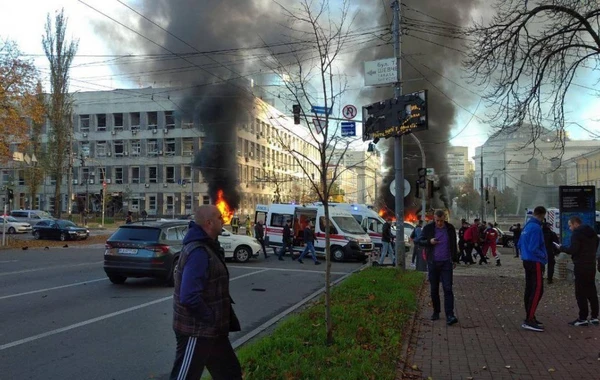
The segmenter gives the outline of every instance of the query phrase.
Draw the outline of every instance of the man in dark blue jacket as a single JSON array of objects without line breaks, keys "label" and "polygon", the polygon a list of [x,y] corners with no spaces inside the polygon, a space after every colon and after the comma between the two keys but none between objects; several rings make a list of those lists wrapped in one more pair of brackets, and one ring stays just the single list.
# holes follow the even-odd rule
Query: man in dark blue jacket
[{"label": "man in dark blue jacket", "polygon": [[242,379],[241,367],[227,335],[232,331],[240,331],[240,325],[232,307],[232,302],[229,292],[229,274],[224,261],[219,252],[220,246],[217,240],[222,228],[223,220],[218,208],[211,205],[203,205],[195,212],[195,221],[190,222],[189,229],[183,241],[184,246],[180,255],[175,276],[173,326],[177,340],[176,357],[170,377],[171,380],[196,380],[201,378],[204,368],[208,369],[213,379]]},{"label": "man in dark blue jacket", "polygon": [[285,225],[283,228],[282,241],[282,246],[278,254],[278,260],[284,260],[283,256],[288,248],[289,249],[290,255],[294,260],[293,242],[291,228],[290,226],[291,222],[290,220],[286,220]]},{"label": "man in dark blue jacket", "polygon": [[526,317],[524,322],[521,327],[528,330],[540,332],[544,332],[544,327],[536,318],[535,314],[543,293],[543,272],[548,259],[543,237],[542,224],[546,214],[546,209],[542,206],[537,206],[533,212],[533,217],[529,219],[522,231],[518,244],[525,271],[526,284],[525,288],[524,301],[526,313]]},{"label": "man in dark blue jacket", "polygon": [[441,280],[444,296],[444,305],[447,325],[453,325],[459,321],[454,314],[454,298],[452,286],[453,278],[453,270],[459,260],[459,253],[457,247],[457,236],[456,231],[453,225],[445,221],[445,214],[443,210],[436,210],[434,213],[434,222],[428,224],[423,228],[418,240],[419,245],[425,248],[427,261],[432,303],[434,310],[430,320],[438,320],[441,308],[439,290],[439,285]]},{"label": "man in dark blue jacket", "polygon": [[310,251],[313,260],[316,266],[321,263],[317,260],[314,245],[315,240],[316,242],[314,231],[313,232],[314,225],[312,221],[304,230],[303,236],[305,247],[298,260],[299,263],[303,264],[302,260],[308,251]]}]

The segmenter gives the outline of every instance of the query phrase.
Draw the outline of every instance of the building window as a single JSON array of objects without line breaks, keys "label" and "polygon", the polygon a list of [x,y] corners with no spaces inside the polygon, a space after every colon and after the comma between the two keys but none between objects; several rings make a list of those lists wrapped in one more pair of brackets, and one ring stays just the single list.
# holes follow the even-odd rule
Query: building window
[{"label": "building window", "polygon": [[156,214],[156,210],[157,206],[156,201],[156,196],[149,196],[148,199],[148,209],[153,211],[152,214]]},{"label": "building window", "polygon": [[118,184],[123,184],[123,168],[121,167],[116,167],[115,170],[115,183]]},{"label": "building window", "polygon": [[134,156],[140,156],[141,152],[141,144],[140,140],[131,140],[131,155]]},{"label": "building window", "polygon": [[98,167],[99,175],[99,182],[102,183],[105,181],[106,175],[105,177],[106,169],[103,167],[99,168]]},{"label": "building window", "polygon": [[206,205],[210,204],[210,200],[209,196],[205,196],[207,195],[203,196],[203,204]]},{"label": "building window", "polygon": [[114,143],[115,156],[118,157],[122,157],[124,153],[124,144],[122,140],[115,140]]},{"label": "building window", "polygon": [[113,113],[114,121],[114,130],[118,131],[122,131],[123,129],[123,113],[115,113],[114,115]]},{"label": "building window", "polygon": [[166,197],[166,211],[169,213],[173,212],[174,206],[174,197],[169,195],[169,196]]},{"label": "building window", "polygon": [[173,138],[168,138],[170,139],[165,139],[165,155],[168,156],[174,156],[175,154],[175,139]]},{"label": "building window", "polygon": [[147,140],[147,152],[149,156],[156,156],[158,153],[158,143],[156,139],[151,139]]},{"label": "building window", "polygon": [[96,157],[105,157],[107,154],[107,145],[106,141],[99,141],[97,142],[96,143]]},{"label": "building window", "polygon": [[80,143],[80,154],[84,156],[85,157],[89,157],[90,155],[90,143],[89,141],[85,141]]},{"label": "building window", "polygon": [[166,169],[166,183],[175,183],[175,167],[173,166],[167,166]]},{"label": "building window", "polygon": [[184,138],[182,141],[182,155],[185,156],[192,156],[193,154],[193,138]]},{"label": "building window", "polygon": [[139,130],[140,128],[140,113],[138,112],[133,112],[129,114],[130,116],[130,120],[131,130]]},{"label": "building window", "polygon": [[148,119],[148,129],[156,129],[158,125],[158,117],[157,112],[149,112],[147,113]]},{"label": "building window", "polygon": [[147,169],[149,170],[148,175],[149,184],[150,183],[157,183],[158,181],[157,176],[158,178],[157,171],[158,173],[157,168],[156,166],[151,166]]},{"label": "building window", "polygon": [[89,132],[90,124],[90,116],[89,114],[87,115],[80,115],[80,132]]},{"label": "building window", "polygon": [[174,129],[175,127],[175,120],[174,111],[165,111],[165,127],[168,129]]},{"label": "building window", "polygon": [[139,184],[140,182],[140,168],[138,167],[132,167],[131,170],[131,182],[135,184]]},{"label": "building window", "polygon": [[187,182],[191,182],[191,176],[192,170],[191,166],[184,166],[183,169],[183,179]]},{"label": "building window", "polygon": [[106,114],[98,114],[97,116],[96,114],[97,120],[97,131],[106,131]]},{"label": "building window", "polygon": [[26,173],[22,170],[18,170],[17,177],[18,175],[18,185],[26,185],[25,174]]},{"label": "building window", "polygon": [[185,206],[186,212],[190,212],[191,210],[192,201],[192,197],[189,195],[185,195]]}]

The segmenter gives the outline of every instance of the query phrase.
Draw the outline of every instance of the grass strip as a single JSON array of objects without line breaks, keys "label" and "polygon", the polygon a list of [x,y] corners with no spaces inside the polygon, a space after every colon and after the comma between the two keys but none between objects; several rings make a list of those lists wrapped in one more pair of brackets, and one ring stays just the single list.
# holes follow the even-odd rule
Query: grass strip
[{"label": "grass strip", "polygon": [[238,349],[237,353],[243,368],[245,379],[393,379],[396,375],[396,365],[401,353],[403,331],[417,307],[417,293],[423,281],[423,274],[415,271],[402,272],[388,268],[373,267],[352,275],[333,290],[331,311],[334,325],[334,344],[326,346],[326,335],[324,297],[310,307],[280,323],[273,333]]}]

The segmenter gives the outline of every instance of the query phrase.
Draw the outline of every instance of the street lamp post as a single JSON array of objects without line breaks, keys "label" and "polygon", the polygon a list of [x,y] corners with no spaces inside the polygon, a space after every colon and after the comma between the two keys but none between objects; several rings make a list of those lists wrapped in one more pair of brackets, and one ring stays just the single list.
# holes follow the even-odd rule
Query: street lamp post
[{"label": "street lamp post", "polygon": [[461,198],[465,198],[466,197],[467,206],[466,209],[466,215],[465,219],[468,221],[470,219],[469,216],[469,199],[468,194],[463,194],[462,193]]}]

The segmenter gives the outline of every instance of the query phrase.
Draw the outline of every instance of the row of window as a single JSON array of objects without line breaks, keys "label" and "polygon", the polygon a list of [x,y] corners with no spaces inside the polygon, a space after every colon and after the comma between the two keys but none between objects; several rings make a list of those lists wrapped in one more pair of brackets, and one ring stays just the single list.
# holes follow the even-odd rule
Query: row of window
[{"label": "row of window", "polygon": [[[145,155],[150,156],[164,155],[169,156],[192,156],[194,152],[194,138],[182,138],[180,139],[171,138],[167,139],[127,140],[99,141],[92,142],[86,141],[80,142],[80,152],[86,157],[105,157],[114,155],[116,157],[132,156],[132,157]],[[179,140],[181,145],[178,150]],[[145,147],[145,151],[141,148]]]},{"label": "row of window", "polygon": [[162,127],[169,129],[175,128],[175,118],[174,111],[154,111],[150,112],[109,113],[95,114],[85,114],[79,115],[79,131],[86,133],[92,131],[99,131],[97,132],[107,131],[110,127],[114,130],[122,130],[126,128],[133,130],[138,130],[144,127],[151,129]]}]

